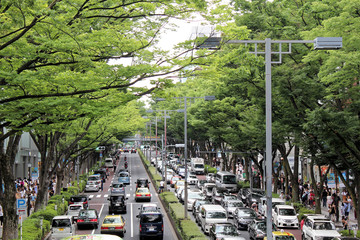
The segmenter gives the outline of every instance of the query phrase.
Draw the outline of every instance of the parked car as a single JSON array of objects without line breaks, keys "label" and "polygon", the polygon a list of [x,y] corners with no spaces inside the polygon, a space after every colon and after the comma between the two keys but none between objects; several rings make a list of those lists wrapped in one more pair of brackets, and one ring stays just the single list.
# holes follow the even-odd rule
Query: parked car
[{"label": "parked car", "polygon": [[84,209],[83,204],[70,204],[68,207],[67,215],[72,217],[74,220],[78,220],[77,219],[80,211]]},{"label": "parked car", "polygon": [[125,213],[127,212],[126,200],[129,199],[124,196],[126,195],[120,194],[111,194],[108,198],[107,200],[109,201],[109,214],[118,212]]},{"label": "parked car", "polygon": [[140,187],[150,188],[149,187],[149,180],[145,178],[138,178],[135,183],[136,185],[135,189],[139,188]]},{"label": "parked car", "polygon": [[92,199],[89,196],[85,195],[74,195],[72,196],[71,196],[68,203],[69,205],[74,204],[82,204],[84,208],[84,209],[88,209],[89,205],[88,201]]},{"label": "parked car", "polygon": [[84,191],[87,192],[93,191],[98,192],[100,189],[101,183],[100,181],[100,185],[93,181],[87,181]]},{"label": "parked car", "polygon": [[[257,240],[263,240],[266,235],[266,230],[267,232],[266,225],[266,219],[254,219],[248,226],[248,230],[250,239]],[[277,231],[277,228],[273,222],[272,229],[273,227],[272,231]]]},{"label": "parked car", "polygon": [[210,229],[209,235],[211,240],[217,240],[223,237],[231,237],[240,236],[240,234],[234,225],[230,223],[216,223],[215,225],[214,223]]},{"label": "parked car", "polygon": [[277,205],[276,207],[275,205],[273,219],[277,227],[293,227],[298,228],[299,226],[298,216],[293,206],[287,205]]},{"label": "parked car", "polygon": [[241,208],[237,208],[234,213],[234,220],[235,226],[239,229],[247,229],[249,224],[256,218],[257,218],[257,214],[254,209],[248,208],[243,207]]},{"label": "parked car", "polygon": [[97,229],[99,224],[99,217],[96,209],[85,209],[80,211],[78,217],[77,221],[77,225],[78,229],[85,227],[91,227]]},{"label": "parked car", "polygon": [[157,238],[162,240],[163,238],[164,226],[163,219],[163,215],[158,211],[153,211],[155,212],[148,211],[150,212],[143,212],[135,217],[139,218],[139,231],[140,239],[144,239],[144,237],[157,237]]},{"label": "parked car", "polygon": [[151,199],[151,194],[149,189],[147,188],[137,188],[136,192],[135,193],[135,200],[136,202],[140,200],[145,201],[149,201],[150,203]]},{"label": "parked car", "polygon": [[98,186],[99,189],[101,186],[101,184],[102,178],[100,174],[94,174],[92,175],[91,175],[88,177],[87,184],[94,184]]},{"label": "parked car", "polygon": [[106,215],[104,219],[101,226],[101,234],[108,234],[119,235],[120,237],[124,237],[124,235],[126,232],[125,223],[125,219],[120,215]]},{"label": "parked car", "polygon": [[125,192],[125,188],[123,183],[117,182],[113,182],[110,187],[110,190],[111,194],[120,194],[124,195],[126,194]]},{"label": "parked car", "polygon": [[181,177],[177,175],[173,176],[172,177],[170,183],[170,187],[175,187],[175,185],[176,181],[181,180]]}]

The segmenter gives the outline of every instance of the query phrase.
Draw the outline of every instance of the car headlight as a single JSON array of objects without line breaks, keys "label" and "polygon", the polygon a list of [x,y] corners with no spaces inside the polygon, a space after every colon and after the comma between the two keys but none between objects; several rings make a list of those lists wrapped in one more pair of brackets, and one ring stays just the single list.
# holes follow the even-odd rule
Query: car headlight
[{"label": "car headlight", "polygon": [[322,240],[324,238],[321,236],[315,236],[315,240]]}]

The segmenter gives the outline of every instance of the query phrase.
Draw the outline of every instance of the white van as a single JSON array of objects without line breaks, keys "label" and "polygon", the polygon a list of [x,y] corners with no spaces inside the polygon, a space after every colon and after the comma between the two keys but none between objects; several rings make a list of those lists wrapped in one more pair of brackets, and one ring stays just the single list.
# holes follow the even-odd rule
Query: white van
[{"label": "white van", "polygon": [[56,216],[52,219],[51,228],[51,235],[50,239],[53,240],[57,240],[62,239],[66,237],[74,236],[75,234],[75,224],[73,221],[73,217],[71,216],[61,215],[63,216]]},{"label": "white van", "polygon": [[215,179],[216,187],[221,188],[225,188],[229,190],[231,192],[236,192],[237,190],[237,184],[236,175],[230,172],[225,171],[221,171],[217,173],[216,172]]},{"label": "white van", "polygon": [[108,168],[113,168],[114,165],[113,160],[112,158],[105,158],[104,166]]},{"label": "white van", "polygon": [[209,234],[212,224],[219,223],[225,223],[228,221],[227,216],[226,210],[221,206],[219,205],[207,204],[203,204],[205,205],[202,205],[198,214],[199,214],[199,222],[201,226],[201,228],[204,232],[205,234]]},{"label": "white van", "polygon": [[[259,208],[258,207],[260,214],[261,214],[266,217],[267,204],[266,197],[262,197],[264,198],[261,198]],[[275,206],[280,205],[286,205],[285,200],[283,200],[279,198],[272,198],[272,215],[274,215],[274,210]]]}]

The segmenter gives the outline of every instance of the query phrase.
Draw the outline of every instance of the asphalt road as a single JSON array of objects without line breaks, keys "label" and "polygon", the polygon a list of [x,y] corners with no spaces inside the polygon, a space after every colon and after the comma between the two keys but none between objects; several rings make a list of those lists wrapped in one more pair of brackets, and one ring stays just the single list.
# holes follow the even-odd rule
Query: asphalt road
[{"label": "asphalt road", "polygon": [[[127,213],[123,215],[126,223],[125,227],[126,231],[125,236],[122,238],[126,240],[135,239],[139,239],[139,222],[136,216],[139,212],[138,208],[144,203],[140,202],[135,202],[134,196],[135,196],[135,182],[137,178],[144,177],[150,179],[142,163],[138,154],[122,153],[121,158],[118,162],[117,170],[123,167],[124,159],[123,161],[124,156],[127,156],[128,166],[131,176],[130,185],[126,185],[126,194],[128,198],[127,203]],[[84,193],[92,198],[89,202],[89,208],[97,210],[100,217],[99,225],[99,229],[86,229],[76,230],[76,234],[99,234],[101,224],[105,216],[109,215],[108,208],[109,204],[107,198],[110,194],[110,184],[115,180],[112,168],[110,171],[110,175],[104,185],[104,191]],[[164,239],[177,239],[176,235],[158,198],[157,194],[154,190],[155,188],[150,184],[150,190],[152,195],[151,202],[157,204],[164,216]]]}]

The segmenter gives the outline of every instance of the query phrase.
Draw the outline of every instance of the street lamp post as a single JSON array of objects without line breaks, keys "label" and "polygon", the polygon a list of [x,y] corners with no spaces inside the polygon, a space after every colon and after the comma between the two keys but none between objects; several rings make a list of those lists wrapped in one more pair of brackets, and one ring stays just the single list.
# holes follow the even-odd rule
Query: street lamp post
[{"label": "street lamp post", "polygon": [[[272,40],[268,38],[264,40],[234,40],[226,42],[228,43],[236,43],[255,44],[254,52],[249,52],[256,54],[265,54],[265,88],[266,96],[265,95],[266,104],[266,155],[265,153],[266,166],[265,170],[266,174],[266,197],[267,203],[266,222],[267,230],[266,234],[268,240],[272,240],[272,113],[272,107],[271,102],[272,98],[271,93],[272,87],[271,80],[271,64],[282,64],[282,54],[291,54],[291,44],[303,44],[310,43],[314,44],[314,49],[321,50],[325,50],[338,49],[342,48],[342,37],[319,37],[314,40]],[[258,51],[257,44],[265,44],[265,52]],[[278,44],[279,48],[277,52],[272,52],[271,44]],[[279,61],[272,61],[272,54],[277,54],[279,57]],[[282,44],[286,44],[289,46],[288,51],[282,51]]]}]

